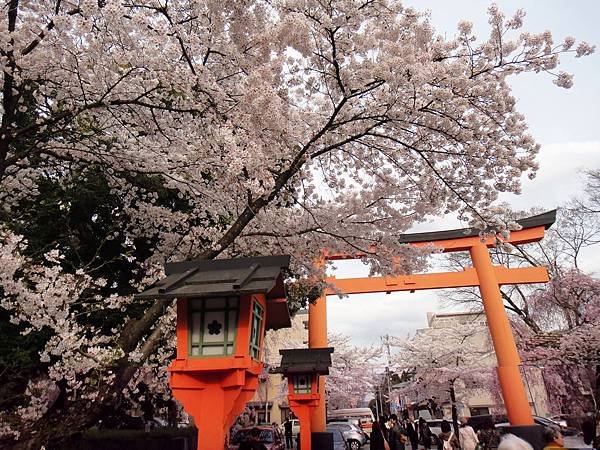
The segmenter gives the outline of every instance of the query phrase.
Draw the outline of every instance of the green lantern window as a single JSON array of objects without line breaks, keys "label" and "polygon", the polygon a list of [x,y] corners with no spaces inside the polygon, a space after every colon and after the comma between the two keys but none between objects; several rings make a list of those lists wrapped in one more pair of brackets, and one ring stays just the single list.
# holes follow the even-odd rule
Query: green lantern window
[{"label": "green lantern window", "polygon": [[215,297],[213,298],[197,298],[189,300],[189,352],[190,356],[201,357],[228,356],[234,354],[238,315],[239,301],[238,297]]},{"label": "green lantern window", "polygon": [[311,376],[308,374],[302,374],[298,375],[293,375],[293,388],[295,394],[310,394],[312,389]]},{"label": "green lantern window", "polygon": [[249,350],[250,356],[255,359],[259,359],[260,352],[261,336],[262,325],[264,318],[264,310],[260,303],[254,300],[252,309],[251,328],[251,332]]}]

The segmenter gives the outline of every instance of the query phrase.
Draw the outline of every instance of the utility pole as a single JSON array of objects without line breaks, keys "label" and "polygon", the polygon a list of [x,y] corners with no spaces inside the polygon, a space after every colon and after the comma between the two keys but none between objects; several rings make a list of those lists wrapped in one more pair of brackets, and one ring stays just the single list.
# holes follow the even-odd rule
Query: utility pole
[{"label": "utility pole", "polygon": [[390,381],[391,373],[389,368],[391,365],[391,360],[390,345],[389,340],[390,336],[387,334],[383,336],[382,335],[381,340],[383,344],[386,348],[387,358],[387,366],[385,369],[385,377],[387,386],[388,394],[388,399],[390,407],[389,410],[390,414],[398,412],[394,409],[396,408],[392,409],[392,405],[393,403],[392,399],[391,384],[391,379]]}]

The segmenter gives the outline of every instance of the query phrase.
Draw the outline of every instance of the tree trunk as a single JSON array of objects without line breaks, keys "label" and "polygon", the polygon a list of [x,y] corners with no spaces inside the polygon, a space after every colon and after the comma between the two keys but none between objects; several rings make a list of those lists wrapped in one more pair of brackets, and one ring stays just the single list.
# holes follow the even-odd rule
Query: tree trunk
[{"label": "tree trunk", "polygon": [[450,394],[451,403],[452,421],[453,425],[454,433],[458,442],[460,443],[458,417],[456,405],[456,398],[454,384],[453,380],[450,384],[450,390],[449,388]]},{"label": "tree trunk", "polygon": [[593,448],[597,449],[600,448],[600,384],[600,364],[595,364],[595,383],[593,395],[594,401],[594,405],[595,435],[593,441]]}]

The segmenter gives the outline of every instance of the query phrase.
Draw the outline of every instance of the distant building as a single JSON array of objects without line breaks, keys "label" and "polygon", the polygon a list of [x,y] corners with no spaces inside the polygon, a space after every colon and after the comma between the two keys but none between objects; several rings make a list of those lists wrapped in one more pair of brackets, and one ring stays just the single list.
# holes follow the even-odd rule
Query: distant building
[{"label": "distant building", "polygon": [[[463,325],[473,325],[476,331],[468,337],[469,345],[474,345],[480,349],[481,362],[484,366],[495,367],[497,363],[492,341],[488,330],[486,316],[481,310],[480,312],[446,312],[442,313],[432,312],[427,313],[428,328],[417,330],[417,334],[426,334],[434,338],[436,333],[440,333],[445,329]],[[499,396],[487,389],[467,387],[458,385],[457,390],[463,403],[459,407],[459,414],[471,416],[490,414],[505,414],[506,410]],[[534,367],[522,367],[521,372],[533,414],[544,416],[548,416],[550,411],[548,397],[541,369]],[[451,406],[449,402],[442,402],[440,406],[444,417],[449,418],[451,414]],[[413,399],[419,401],[424,399]]]},{"label": "distant building", "polygon": [[[252,423],[273,423],[281,424],[289,416],[290,412],[287,400],[287,382],[284,383],[282,375],[278,374],[268,374],[266,369],[264,374],[259,377],[259,386],[253,398],[247,405],[245,415],[249,417]],[[287,343],[286,348],[306,348],[308,341],[308,310],[299,310],[292,319],[292,325],[291,329],[284,329],[273,332],[282,339],[276,339],[276,341]],[[278,360],[279,348],[269,348],[268,343],[265,349],[268,360]]]}]

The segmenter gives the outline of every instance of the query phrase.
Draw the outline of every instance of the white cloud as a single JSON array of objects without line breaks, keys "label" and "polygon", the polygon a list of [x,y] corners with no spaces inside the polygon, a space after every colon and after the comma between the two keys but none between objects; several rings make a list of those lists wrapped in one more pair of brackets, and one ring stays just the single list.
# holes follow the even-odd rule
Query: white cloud
[{"label": "white cloud", "polygon": [[600,168],[600,142],[583,142],[579,143],[556,143],[543,146],[538,157],[540,168],[535,179],[531,180],[523,180],[523,190],[521,195],[503,194],[500,199],[509,203],[515,208],[528,209],[534,206],[541,206],[551,210],[567,201],[572,197],[581,193],[583,185],[583,180],[580,172],[585,169]]}]

